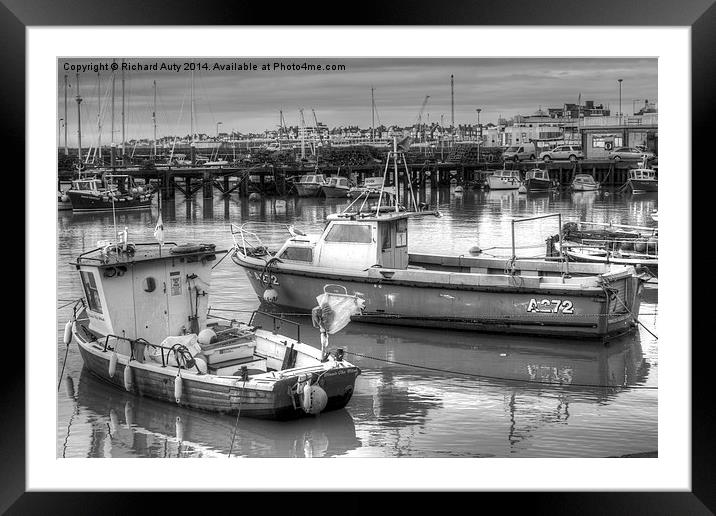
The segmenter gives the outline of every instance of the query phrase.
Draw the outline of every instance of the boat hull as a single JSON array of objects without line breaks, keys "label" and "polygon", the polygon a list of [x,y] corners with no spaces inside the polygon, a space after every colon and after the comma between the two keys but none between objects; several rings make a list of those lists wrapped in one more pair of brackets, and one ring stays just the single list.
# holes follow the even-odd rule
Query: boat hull
[{"label": "boat hull", "polygon": [[597,184],[574,184],[572,185],[572,189],[573,191],[584,192],[588,192],[595,191],[599,190],[599,185]]},{"label": "boat hull", "polygon": [[628,183],[633,193],[650,192],[658,192],[658,181],[654,180],[639,180],[629,179]]},{"label": "boat hull", "polygon": [[70,200],[72,210],[77,212],[122,211],[151,208],[152,198],[152,194],[145,194],[133,196],[121,197],[117,198],[114,202],[110,199],[105,200],[101,197],[80,192],[68,191],[67,194]]},{"label": "boat hull", "polygon": [[[180,402],[175,401],[174,382],[177,372],[176,368],[166,367],[147,362],[140,363],[135,360],[131,362],[132,385],[130,390],[133,394],[152,398],[189,408],[227,414],[236,414],[240,412],[240,417],[280,420],[296,419],[307,415],[289,392],[298,379],[293,375],[275,382],[272,389],[256,389],[248,386],[239,379],[233,380],[211,381],[208,375],[199,375],[182,371],[182,393]],[[98,378],[118,388],[126,391],[124,383],[125,357],[117,361],[114,376],[108,375],[111,352],[102,350],[101,345],[84,341],[78,333],[74,332],[85,367]],[[352,397],[355,380],[360,371],[356,366],[334,369],[324,373],[322,386],[329,398],[324,412],[344,408]]]},{"label": "boat hull", "polygon": [[327,186],[323,186],[321,189],[326,198],[347,198],[349,190],[348,188],[343,188]]},{"label": "boat hull", "polygon": [[517,190],[522,183],[518,180],[513,178],[501,178],[490,176],[488,176],[487,180],[487,184],[490,190]]},{"label": "boat hull", "polygon": [[[326,284],[335,284],[364,299],[366,304],[363,314],[352,319],[366,322],[479,331],[564,337],[606,338],[630,331],[634,326],[634,320],[630,313],[638,313],[640,279],[630,274],[623,274],[613,281],[613,287],[619,291],[621,301],[628,308],[627,312],[601,288],[562,288],[556,283],[548,288],[524,286],[531,280],[516,277],[512,286],[461,284],[456,280],[457,274],[443,274],[444,282],[438,282],[432,274],[421,280],[416,275],[417,271],[395,271],[391,278],[383,277],[380,269],[374,268],[367,271],[342,271],[334,269],[313,271],[272,268],[268,274],[263,270],[264,261],[236,254],[231,258],[244,269],[260,301],[269,281],[277,294],[276,304],[294,310],[310,310],[317,305],[316,296],[322,293]],[[404,273],[405,279],[398,279],[398,272]]]},{"label": "boat hull", "polygon": [[299,197],[313,197],[317,196],[321,189],[321,185],[317,184],[295,184],[296,190]]},{"label": "boat hull", "polygon": [[525,181],[528,191],[547,191],[553,189],[553,184],[551,180],[533,178],[529,178]]}]

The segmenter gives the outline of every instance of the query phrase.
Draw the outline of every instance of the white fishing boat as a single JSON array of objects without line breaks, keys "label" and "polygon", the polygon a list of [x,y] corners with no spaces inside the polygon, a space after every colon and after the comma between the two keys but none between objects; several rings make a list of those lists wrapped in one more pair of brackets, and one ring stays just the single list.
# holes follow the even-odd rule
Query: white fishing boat
[{"label": "white fishing boat", "polygon": [[628,170],[628,179],[626,185],[631,191],[633,193],[637,193],[654,192],[658,191],[658,180],[656,176],[656,171],[652,169],[642,168],[637,168]]},{"label": "white fishing boat", "polygon": [[487,177],[487,185],[492,190],[513,190],[518,189],[522,184],[519,171],[517,170],[498,170]]},{"label": "white fishing boat", "polygon": [[590,222],[566,223],[562,229],[562,244],[558,240],[554,243],[555,249],[576,262],[626,265],[645,269],[655,277],[658,273],[658,228],[627,225]]},{"label": "white fishing boat", "polygon": [[[322,347],[318,348],[303,342],[298,324],[270,314],[262,314],[262,319],[271,321],[272,328],[262,328],[255,320],[256,312],[247,324],[228,317],[226,310],[217,313],[208,307],[212,266],[220,252],[211,244],[132,244],[125,239],[119,244],[104,242],[97,248],[81,254],[74,263],[85,295],[75,306],[73,318],[65,327],[65,344],[75,339],[87,370],[102,380],[136,395],[154,398],[184,407],[258,418],[287,419],[343,408],[351,398],[359,369],[343,359],[343,350],[329,348],[327,335],[336,331],[336,324],[346,324],[351,314],[361,309],[356,296],[318,293],[320,327],[322,332]],[[344,319],[327,321],[322,315],[337,304]],[[295,338],[277,334],[277,327],[296,326]]]},{"label": "white fishing boat", "polygon": [[339,176],[329,177],[327,183],[320,188],[326,198],[347,198],[351,187],[348,178]]},{"label": "white fishing boat", "polygon": [[586,174],[576,174],[571,184],[572,191],[578,191],[582,192],[587,191],[597,191],[600,187],[600,183],[594,180],[593,176]]},{"label": "white fishing boat", "polygon": [[[258,297],[264,300],[270,298],[275,304],[297,310],[310,310],[314,303],[310,293],[329,282],[365,301],[365,310],[352,318],[363,322],[555,336],[607,338],[633,329],[639,305],[642,279],[633,268],[608,264],[571,264],[562,256],[552,260],[519,258],[514,250],[510,258],[419,253],[408,251],[409,218],[430,213],[427,209],[419,212],[408,181],[410,211],[403,207],[399,195],[383,204],[384,196],[380,195],[378,204],[369,206],[368,199],[358,198],[341,213],[329,215],[323,232],[317,235],[293,234],[278,248],[270,249],[256,232],[243,225],[232,225],[232,236],[235,243],[231,259],[246,273]],[[401,153],[394,147],[387,157],[395,161],[393,187],[399,184],[398,161]],[[558,217],[550,214],[531,218]]]},{"label": "white fishing boat", "polygon": [[392,188],[385,189],[383,185],[383,176],[378,176],[376,177],[368,177],[364,178],[363,184],[359,186],[350,188],[348,197],[355,198],[362,196],[370,198],[378,198],[382,190],[385,195],[389,194],[392,195]]},{"label": "white fishing boat", "polygon": [[314,197],[319,194],[323,186],[327,186],[328,182],[322,174],[310,174],[306,175],[300,176],[299,180],[294,182],[294,186],[299,197]]}]

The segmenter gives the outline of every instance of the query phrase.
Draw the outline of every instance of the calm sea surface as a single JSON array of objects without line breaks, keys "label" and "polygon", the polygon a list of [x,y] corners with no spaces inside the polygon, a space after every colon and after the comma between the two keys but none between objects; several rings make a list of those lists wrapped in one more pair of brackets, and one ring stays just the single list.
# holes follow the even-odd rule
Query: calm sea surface
[{"label": "calm sea surface", "polygon": [[[290,422],[239,419],[232,455],[254,457],[602,457],[657,451],[658,341],[644,329],[606,345],[590,342],[417,329],[353,323],[331,338],[331,344],[374,359],[346,356],[363,370],[347,409]],[[75,342],[70,347],[64,381],[58,394],[57,457],[217,457],[229,454],[235,418],[179,408],[173,405],[135,396],[103,384],[85,371]],[[409,221],[409,250],[424,252],[466,254],[474,245],[495,256],[509,256],[511,219],[546,213],[562,213],[563,219],[654,226],[650,213],[657,208],[657,194],[621,195],[605,192],[525,194],[466,190],[462,195],[443,187],[424,193],[441,210],[442,218],[426,217]],[[268,237],[278,244],[288,235],[278,226],[292,224],[308,232],[320,232],[326,215],[346,207],[347,201],[318,199],[268,199],[254,204],[236,197],[186,200],[178,192],[175,201],[162,203],[166,240],[178,242],[212,242],[224,250],[232,246],[229,223],[264,222],[277,223]],[[58,211],[58,307],[82,295],[77,272],[66,263],[113,234],[113,214],[79,214]],[[245,311],[245,320],[260,305],[243,272],[227,258],[214,271],[210,306]],[[544,253],[544,238],[558,232],[555,218],[516,227],[518,255],[526,256]],[[130,241],[150,241],[158,212],[156,204],[151,210],[117,214],[118,228],[129,227]],[[640,320],[657,335],[657,284],[648,284],[644,291]],[[70,307],[57,310],[58,375],[64,358],[63,326],[72,313]],[[308,317],[292,317],[302,324],[303,339],[315,345],[319,338]]]}]

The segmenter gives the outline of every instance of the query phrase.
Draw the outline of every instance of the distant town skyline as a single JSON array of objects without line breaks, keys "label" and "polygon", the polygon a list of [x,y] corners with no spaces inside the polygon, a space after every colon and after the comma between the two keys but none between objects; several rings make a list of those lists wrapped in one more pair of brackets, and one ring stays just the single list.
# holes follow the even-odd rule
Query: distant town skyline
[{"label": "distant town skyline", "polygon": [[[195,132],[212,136],[219,132],[260,133],[277,128],[281,109],[287,126],[300,126],[299,108],[303,108],[306,126],[314,126],[313,109],[319,122],[331,128],[341,126],[371,127],[371,88],[375,88],[376,124],[408,126],[415,123],[425,97],[429,96],[422,118],[423,123],[439,123],[448,128],[451,122],[450,74],[454,76],[455,104],[455,125],[476,124],[478,107],[482,124],[497,123],[498,119],[534,113],[538,110],[591,100],[609,107],[614,115],[619,111],[619,78],[621,82],[621,104],[624,115],[640,109],[646,100],[657,103],[657,60],[652,58],[295,58],[252,57],[230,59],[124,58],[125,64],[133,69],[125,72],[125,139],[152,139],[153,81],[157,83],[157,137],[182,136],[190,134],[191,74],[186,63],[193,63],[196,69],[194,82]],[[77,145],[77,72],[80,83],[83,147],[97,145],[98,111],[102,113],[101,143],[105,145],[111,141],[111,58],[58,59],[58,144],[64,144],[64,75],[70,85],[67,95],[68,145]],[[115,74],[114,142],[121,143],[122,75],[119,69]],[[339,70],[317,70],[317,65],[343,67]],[[303,62],[314,69],[300,69]],[[123,58],[118,57],[115,62],[120,66]]]}]

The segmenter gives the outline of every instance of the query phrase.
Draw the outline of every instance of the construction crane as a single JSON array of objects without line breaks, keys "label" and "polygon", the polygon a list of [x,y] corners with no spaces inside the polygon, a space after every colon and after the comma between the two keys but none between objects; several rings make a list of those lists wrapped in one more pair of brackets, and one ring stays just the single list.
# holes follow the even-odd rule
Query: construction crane
[{"label": "construction crane", "polygon": [[417,117],[416,122],[414,125],[416,128],[416,132],[418,136],[421,134],[422,118],[425,108],[430,97],[431,96],[427,95],[423,101]]}]

